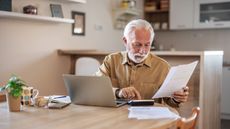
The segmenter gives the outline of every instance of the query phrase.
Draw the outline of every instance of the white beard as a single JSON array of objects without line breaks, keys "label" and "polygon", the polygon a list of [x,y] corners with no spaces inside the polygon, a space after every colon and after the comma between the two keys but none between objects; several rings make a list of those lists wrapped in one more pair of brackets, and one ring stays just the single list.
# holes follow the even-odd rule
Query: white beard
[{"label": "white beard", "polygon": [[130,58],[133,62],[137,63],[141,63],[142,62],[147,58],[148,54],[149,53],[145,54],[140,54],[138,53],[134,54],[129,51],[128,54],[129,60]]}]

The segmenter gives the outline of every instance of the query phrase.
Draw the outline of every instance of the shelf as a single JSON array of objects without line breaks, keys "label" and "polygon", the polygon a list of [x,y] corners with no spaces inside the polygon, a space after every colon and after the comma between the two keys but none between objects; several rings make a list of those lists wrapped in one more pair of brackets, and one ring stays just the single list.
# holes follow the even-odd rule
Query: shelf
[{"label": "shelf", "polygon": [[114,17],[114,27],[117,29],[123,29],[128,22],[133,19],[135,19],[139,17],[140,17],[141,13],[141,10],[139,10],[135,8],[128,8],[126,9],[120,8],[116,9],[113,10],[114,15],[113,19]]},{"label": "shelf", "polygon": [[154,30],[159,31],[168,31],[169,29],[169,8],[169,0],[144,0],[144,19],[148,21],[153,26]]},{"label": "shelf", "polygon": [[66,1],[73,2],[82,3],[86,3],[86,0],[68,0]]},{"label": "shelf", "polygon": [[152,10],[154,11],[150,10],[147,11],[146,9],[145,13],[168,13],[170,11],[168,10]]},{"label": "shelf", "polygon": [[118,16],[123,16],[121,15],[130,16],[139,16],[141,13],[141,11],[137,9],[120,9],[122,8],[118,9],[114,10],[114,11],[117,17]]},{"label": "shelf", "polygon": [[74,20],[72,19],[61,18],[51,17],[45,16],[33,15],[20,13],[14,12],[0,11],[0,18],[6,18],[13,19],[11,18],[16,19],[29,20],[44,21],[49,22],[64,23],[74,23]]},{"label": "shelf", "polygon": [[80,3],[84,4],[88,1],[84,0],[52,0],[54,1],[58,1],[69,2]]}]

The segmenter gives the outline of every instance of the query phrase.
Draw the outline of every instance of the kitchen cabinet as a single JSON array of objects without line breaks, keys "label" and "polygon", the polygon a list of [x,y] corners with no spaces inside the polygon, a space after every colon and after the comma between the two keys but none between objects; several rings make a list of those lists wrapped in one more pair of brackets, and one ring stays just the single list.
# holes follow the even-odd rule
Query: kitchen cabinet
[{"label": "kitchen cabinet", "polygon": [[192,0],[170,0],[170,28],[171,30],[175,30],[192,29],[193,27],[193,15],[194,5],[194,1]]},{"label": "kitchen cabinet", "polygon": [[200,28],[229,28],[230,26],[230,0],[195,0],[194,6],[195,11],[194,18],[194,27],[199,29]]},{"label": "kitchen cabinet", "polygon": [[170,0],[170,30],[194,29],[223,28],[229,28],[230,26],[230,0]]}]

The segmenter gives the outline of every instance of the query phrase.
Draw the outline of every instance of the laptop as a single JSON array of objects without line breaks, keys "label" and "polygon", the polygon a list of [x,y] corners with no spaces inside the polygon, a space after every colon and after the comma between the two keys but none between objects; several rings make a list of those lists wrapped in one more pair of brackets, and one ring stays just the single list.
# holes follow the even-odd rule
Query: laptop
[{"label": "laptop", "polygon": [[114,95],[112,87],[112,84],[109,77],[103,76],[102,77],[96,76],[80,76],[76,75],[64,74],[63,76],[65,85],[67,89],[68,95],[70,96],[72,103],[82,105],[104,106],[109,107],[119,107],[126,104],[128,102],[126,101],[117,101],[115,96]]}]

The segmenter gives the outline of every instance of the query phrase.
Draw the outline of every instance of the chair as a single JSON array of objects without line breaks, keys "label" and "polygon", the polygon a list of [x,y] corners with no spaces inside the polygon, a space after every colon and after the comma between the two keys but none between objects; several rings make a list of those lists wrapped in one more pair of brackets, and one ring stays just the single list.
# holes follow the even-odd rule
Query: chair
[{"label": "chair", "polygon": [[94,75],[98,69],[100,65],[99,61],[94,58],[88,57],[83,57],[79,58],[76,62],[75,67],[75,73],[76,75],[80,75],[85,76]]},{"label": "chair", "polygon": [[200,108],[198,107],[194,107],[192,110],[192,115],[190,117],[186,118],[180,118],[177,122],[177,129],[195,129],[196,124],[200,110]]}]

